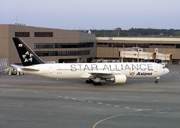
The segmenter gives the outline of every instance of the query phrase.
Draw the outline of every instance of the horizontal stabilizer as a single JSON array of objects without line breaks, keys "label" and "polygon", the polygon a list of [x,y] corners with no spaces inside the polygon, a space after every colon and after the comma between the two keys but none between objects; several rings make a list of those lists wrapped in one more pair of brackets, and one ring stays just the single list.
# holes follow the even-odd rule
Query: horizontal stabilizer
[{"label": "horizontal stabilizer", "polygon": [[16,64],[11,64],[11,66],[17,69],[18,68],[22,68],[24,66],[14,65]]},{"label": "horizontal stabilizer", "polygon": [[31,71],[35,72],[36,71],[40,71],[38,69],[26,68],[21,68],[21,70],[26,71]]}]

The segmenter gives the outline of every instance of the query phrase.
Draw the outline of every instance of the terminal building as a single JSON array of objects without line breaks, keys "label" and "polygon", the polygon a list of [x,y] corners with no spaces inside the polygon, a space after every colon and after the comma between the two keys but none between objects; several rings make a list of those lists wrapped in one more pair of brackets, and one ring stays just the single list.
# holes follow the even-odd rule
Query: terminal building
[{"label": "terminal building", "polygon": [[46,62],[53,61],[57,63],[68,63],[91,62],[94,57],[96,57],[96,39],[95,35],[91,35],[83,32],[66,30],[54,29],[44,28],[34,27],[15,25],[0,25],[0,58],[8,58],[8,64],[17,64],[21,63],[17,52],[12,39],[14,37],[20,37],[42,60]]},{"label": "terminal building", "polygon": [[[20,37],[43,61],[48,62],[52,61],[58,63],[76,63],[95,62],[95,60],[106,60],[102,62],[132,62],[145,61],[150,60],[146,58],[154,58],[163,60],[167,60],[174,64],[180,64],[180,38],[142,38],[104,37],[97,37],[94,35],[89,34],[84,32],[67,30],[55,29],[36,27],[25,26],[15,25],[0,25],[0,58],[8,58],[8,65],[13,64],[19,64],[21,63],[12,39],[14,37]],[[142,48],[143,53],[138,51],[130,52],[125,49],[131,47],[138,47]],[[156,54],[155,58],[152,53]],[[158,49],[158,55],[157,51]]]},{"label": "terminal building", "polygon": [[[144,52],[149,52],[154,53],[158,50],[159,55],[158,53],[155,59],[161,58],[164,56],[159,53],[166,55],[168,55],[168,58],[167,56],[165,57],[170,59],[169,60],[170,63],[176,64],[180,64],[180,38],[138,38],[112,37],[98,37],[96,38],[97,44],[97,59],[100,60],[100,59],[105,60],[113,60],[111,61],[118,60],[118,62],[121,58],[120,50],[121,52],[123,48],[124,49],[131,47],[138,47],[142,48]],[[132,54],[132,57],[125,58],[126,60],[128,59],[132,59],[134,58]],[[164,59],[164,60],[168,60],[169,59]]]}]

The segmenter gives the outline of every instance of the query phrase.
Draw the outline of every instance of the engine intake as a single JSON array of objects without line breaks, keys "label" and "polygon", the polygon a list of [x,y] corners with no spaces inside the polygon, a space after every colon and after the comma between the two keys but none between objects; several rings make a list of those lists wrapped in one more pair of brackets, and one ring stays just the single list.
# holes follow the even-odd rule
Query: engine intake
[{"label": "engine intake", "polygon": [[126,83],[127,79],[126,75],[114,75],[114,83]]}]

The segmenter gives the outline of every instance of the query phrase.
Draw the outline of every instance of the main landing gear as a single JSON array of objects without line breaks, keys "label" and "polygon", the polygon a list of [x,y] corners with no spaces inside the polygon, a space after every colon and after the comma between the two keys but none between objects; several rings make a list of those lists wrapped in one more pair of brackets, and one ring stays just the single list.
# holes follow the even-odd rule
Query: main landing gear
[{"label": "main landing gear", "polygon": [[94,82],[93,85],[96,86],[101,86],[103,84],[100,82]]},{"label": "main landing gear", "polygon": [[156,77],[155,83],[158,84],[159,82],[160,77]]},{"label": "main landing gear", "polygon": [[101,86],[102,84],[100,81],[99,83],[100,79],[100,78],[96,78],[95,81],[91,80],[92,79],[86,80],[87,85],[88,84],[93,84],[95,86]]},{"label": "main landing gear", "polygon": [[87,85],[88,84],[90,84],[94,83],[94,81],[90,79],[88,80],[86,80]]}]

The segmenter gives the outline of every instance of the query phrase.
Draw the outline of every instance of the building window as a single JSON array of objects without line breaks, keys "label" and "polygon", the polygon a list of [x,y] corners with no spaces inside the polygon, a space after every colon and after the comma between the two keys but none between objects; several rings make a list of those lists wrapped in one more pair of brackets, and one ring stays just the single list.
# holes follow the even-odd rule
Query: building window
[{"label": "building window", "polygon": [[15,32],[15,37],[30,37],[30,32]]},{"label": "building window", "polygon": [[180,44],[176,44],[176,48],[180,48]]},{"label": "building window", "polygon": [[79,56],[86,55],[90,55],[90,50],[82,50],[78,51],[35,51],[35,53],[39,56]]},{"label": "building window", "polygon": [[136,44],[130,43],[124,43],[124,47],[136,47]]},{"label": "building window", "polygon": [[114,47],[123,47],[123,43],[114,43]]},{"label": "building window", "polygon": [[36,37],[53,37],[53,32],[35,32],[34,35]]},{"label": "building window", "polygon": [[149,48],[149,44],[144,43],[140,44],[132,43],[97,43],[97,47],[138,47],[145,48]]},{"label": "building window", "polygon": [[94,47],[94,42],[85,42],[83,43],[35,43],[34,46],[35,49],[42,49],[57,48],[83,48]]},{"label": "building window", "polygon": [[108,43],[97,43],[97,47],[108,47]]},{"label": "building window", "polygon": [[147,48],[149,48],[149,44],[145,43],[141,43],[143,44],[136,44],[136,47]]}]

